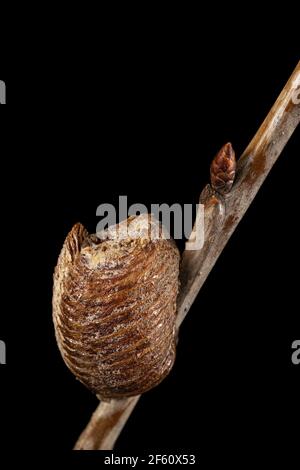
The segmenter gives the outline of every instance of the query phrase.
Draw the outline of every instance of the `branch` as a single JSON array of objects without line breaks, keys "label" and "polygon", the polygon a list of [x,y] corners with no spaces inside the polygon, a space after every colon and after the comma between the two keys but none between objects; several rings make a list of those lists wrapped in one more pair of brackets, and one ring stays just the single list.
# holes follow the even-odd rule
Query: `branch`
[{"label": "branch", "polygon": [[177,324],[180,325],[230,237],[251,203],[272,167],[300,121],[300,61],[266,118],[237,163],[236,180],[230,192],[223,198],[214,193],[210,194],[209,188],[205,188],[200,197],[200,202],[205,204],[205,242],[201,251],[185,251],[183,255],[181,271],[182,288],[178,300],[178,313]]},{"label": "branch", "polygon": [[[217,191],[209,185],[201,192],[200,201],[204,206],[205,239],[203,248],[197,251],[187,250],[183,253],[181,269],[181,289],[178,299],[178,306],[177,327],[179,327],[187,314],[203,284],[236,227],[248,208],[272,167],[300,121],[300,61],[265,120],[237,163],[236,179],[232,188],[227,195]],[[75,446],[75,450],[111,450],[140,397],[138,396],[119,400],[113,399],[109,402],[101,402]]]},{"label": "branch", "polygon": [[107,450],[112,449],[115,442],[122,430],[126,422],[138,401],[140,396],[121,399],[113,399],[108,402],[101,402],[94,413],[88,425],[79,438],[73,450]]}]

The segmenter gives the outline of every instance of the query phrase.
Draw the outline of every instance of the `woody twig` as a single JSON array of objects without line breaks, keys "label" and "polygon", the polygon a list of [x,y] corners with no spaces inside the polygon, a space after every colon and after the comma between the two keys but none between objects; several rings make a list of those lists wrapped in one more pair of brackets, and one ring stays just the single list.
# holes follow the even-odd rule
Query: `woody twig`
[{"label": "woody twig", "polygon": [[[207,277],[236,227],[250,205],[269,172],[300,121],[300,61],[264,121],[235,166],[234,153],[230,144],[226,144],[213,161],[211,168],[211,183],[202,192],[200,201],[204,206],[204,223],[205,231],[204,244],[201,250],[184,250],[181,267],[181,289],[178,299],[177,327],[179,328],[192,305]],[[75,445],[75,450],[108,450],[112,449],[127,420],[132,412],[140,397],[139,396],[106,402],[101,402]]]}]

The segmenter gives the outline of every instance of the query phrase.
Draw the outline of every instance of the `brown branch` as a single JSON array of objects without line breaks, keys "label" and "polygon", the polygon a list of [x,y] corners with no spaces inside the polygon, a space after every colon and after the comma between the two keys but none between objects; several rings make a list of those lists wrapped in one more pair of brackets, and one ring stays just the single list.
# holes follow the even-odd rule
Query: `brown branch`
[{"label": "brown branch", "polygon": [[202,251],[184,251],[181,272],[182,287],[178,302],[178,317],[177,322],[179,326],[190,308],[204,282],[234,230],[250,205],[260,187],[300,121],[300,105],[296,90],[300,95],[300,61],[263,123],[237,163],[236,180],[230,192],[222,197],[215,193],[211,193],[210,188],[205,188],[199,200],[205,204],[205,242]]},{"label": "brown branch", "polygon": [[101,402],[94,413],[88,425],[79,438],[74,449],[77,450],[107,450],[112,449],[115,442],[122,430],[126,422],[138,401],[140,396],[121,399],[113,399],[108,402]]},{"label": "brown branch", "polygon": [[[205,238],[203,249],[197,251],[185,250],[182,258],[181,275],[181,290],[178,300],[178,307],[177,326],[180,326],[212,268],[230,237],[251,203],[264,180],[300,121],[300,61],[296,68],[258,131],[237,163],[236,179],[231,190],[227,193],[221,194],[213,189],[208,185],[201,194],[200,201],[204,206]],[[140,396],[107,402],[101,402],[75,446],[75,450],[109,450],[113,448],[114,444],[140,397]]]}]

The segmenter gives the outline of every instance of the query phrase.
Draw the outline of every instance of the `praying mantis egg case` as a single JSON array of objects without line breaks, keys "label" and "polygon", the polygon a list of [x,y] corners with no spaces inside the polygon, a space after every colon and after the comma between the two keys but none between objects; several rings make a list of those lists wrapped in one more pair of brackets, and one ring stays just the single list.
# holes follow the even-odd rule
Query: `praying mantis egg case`
[{"label": "praying mantis egg case", "polygon": [[66,238],[55,269],[53,295],[53,317],[58,347],[67,366],[79,380],[102,399],[119,398],[138,395],[158,385],[170,371],[175,361],[176,333],[175,326],[180,254],[173,240],[161,237],[153,239],[153,229],[162,234],[164,230],[151,214],[128,218],[128,220],[103,232],[100,239],[94,235],[89,235],[86,229],[80,224],[75,225]]}]

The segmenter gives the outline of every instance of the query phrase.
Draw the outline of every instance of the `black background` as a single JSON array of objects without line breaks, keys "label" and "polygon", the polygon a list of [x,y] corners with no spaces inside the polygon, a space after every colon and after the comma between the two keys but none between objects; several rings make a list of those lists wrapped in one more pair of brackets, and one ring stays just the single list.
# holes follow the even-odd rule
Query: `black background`
[{"label": "black background", "polygon": [[[2,243],[3,281],[0,338],[7,342],[7,364],[0,369],[1,452],[14,447],[33,454],[37,448],[48,454],[70,450],[97,404],[96,398],[75,380],[64,364],[56,347],[51,316],[52,273],[65,236],[75,222],[81,221],[93,232],[98,221],[95,207],[104,202],[117,204],[119,195],[127,194],[129,203],[196,203],[201,190],[208,181],[210,160],[226,141],[232,141],[238,157],[255,133],[298,61],[298,55],[278,50],[276,60],[264,52],[259,58],[255,51],[214,50],[206,57],[198,43],[179,45],[170,39],[161,44],[126,46],[119,43],[112,54],[104,45],[96,58],[80,56],[80,64],[61,61],[56,69],[36,66],[34,73],[15,73],[1,68],[1,79],[6,80],[8,103],[1,116],[3,149],[2,190]],[[290,140],[250,208],[225,249],[182,326],[176,363],[169,377],[158,387],[142,397],[117,443],[115,450],[127,455],[150,450],[181,453],[196,450],[201,459],[234,461],[240,452],[244,459],[269,459],[295,452],[299,435],[299,385],[300,367],[291,363],[291,343],[300,337],[298,298],[298,183],[299,129]]]}]

